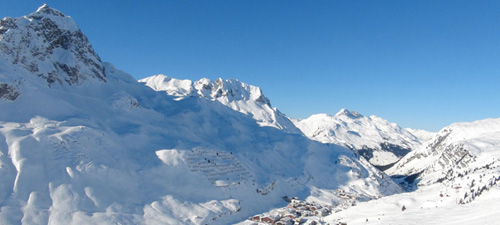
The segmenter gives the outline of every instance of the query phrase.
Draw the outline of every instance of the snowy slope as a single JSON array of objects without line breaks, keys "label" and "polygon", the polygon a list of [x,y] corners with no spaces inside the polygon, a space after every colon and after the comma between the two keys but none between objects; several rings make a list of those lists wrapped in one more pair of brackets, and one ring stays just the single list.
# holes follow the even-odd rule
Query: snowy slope
[{"label": "snowy slope", "polygon": [[[469,204],[456,204],[457,197],[464,194],[461,190],[457,192],[453,189],[447,189],[441,186],[437,185],[422,188],[422,190],[398,194],[359,204],[346,210],[334,214],[325,218],[324,221],[330,224],[335,224],[342,222],[352,225],[358,225],[372,224],[376,225],[395,224],[407,224],[411,225],[422,224],[434,225],[493,224],[497,224],[500,219],[500,207],[498,207],[498,201],[500,201],[500,186],[495,187]],[[403,205],[407,209],[402,211]],[[439,197],[442,192],[443,197]]]},{"label": "snowy slope", "polygon": [[407,130],[376,116],[367,117],[353,111],[343,109],[333,116],[326,114],[315,114],[306,119],[295,121],[295,125],[307,136],[312,139],[325,143],[332,143],[346,146],[352,149],[356,149],[374,165],[382,166],[394,163],[414,148],[420,145],[420,140]]},{"label": "snowy slope", "polygon": [[387,172],[392,175],[396,175],[411,176],[410,181],[414,180],[420,186],[441,183],[449,187],[460,187],[463,191],[462,201],[467,202],[474,200],[475,197],[481,194],[495,184],[500,178],[500,119],[485,119],[480,121],[456,123],[444,128],[430,141],[420,147],[403,158],[389,170]]},{"label": "snowy slope", "polygon": [[194,82],[190,80],[181,80],[173,78],[161,74],[138,80],[157,91],[163,91],[179,100],[188,97],[199,97],[219,102],[237,111],[250,116],[256,120],[260,125],[278,128],[290,133],[301,133],[290,120],[276,108],[272,108],[269,99],[263,95],[262,90],[258,87],[246,84],[235,79],[224,80],[220,78],[214,82],[205,78]]},{"label": "snowy slope", "polygon": [[[464,192],[462,189],[457,190],[440,185],[424,186],[413,192],[407,192],[384,197],[366,202],[361,202],[349,207],[343,207],[343,205],[336,205],[331,208],[333,212],[325,217],[307,216],[301,218],[303,224],[314,224],[312,221],[320,222],[318,224],[347,224],[352,225],[363,224],[375,224],[379,225],[394,224],[409,224],[413,225],[422,224],[448,225],[477,224],[497,224],[500,218],[500,209],[497,204],[500,199],[500,186],[491,187],[490,191],[480,196],[473,202],[466,204],[457,204]],[[259,215],[279,215],[284,212],[288,214],[287,208],[284,209],[274,209],[269,212]],[[237,224],[242,225],[250,225],[255,223],[252,219],[248,219]]]},{"label": "snowy slope", "polygon": [[416,137],[419,141],[419,142],[423,144],[424,143],[432,139],[436,134],[436,132],[430,132],[425,130],[409,128],[405,128],[405,129]]},{"label": "snowy slope", "polygon": [[284,205],[283,195],[335,201],[329,197],[339,189],[365,200],[399,192],[400,188],[386,176],[347,148],[315,142],[299,134],[287,133],[282,130],[258,125],[254,119],[209,98],[184,98],[180,100],[145,86],[110,64],[101,62],[84,36],[71,18],[47,6],[42,6],[38,11],[26,17],[3,19],[0,26],[0,130],[0,224],[230,224],[271,208]]}]

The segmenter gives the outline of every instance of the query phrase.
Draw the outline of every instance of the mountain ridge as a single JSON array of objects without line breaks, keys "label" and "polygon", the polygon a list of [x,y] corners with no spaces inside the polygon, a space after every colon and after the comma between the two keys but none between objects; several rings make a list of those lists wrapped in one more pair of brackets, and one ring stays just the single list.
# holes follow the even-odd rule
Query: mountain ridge
[{"label": "mountain ridge", "polygon": [[307,136],[314,140],[324,143],[331,143],[343,145],[356,150],[366,158],[373,164],[379,166],[384,166],[394,163],[407,153],[421,144],[420,140],[408,130],[400,127],[396,124],[375,116],[364,116],[357,112],[344,109],[342,109],[334,115],[324,114],[315,114],[306,119],[298,120],[294,120],[295,125]]},{"label": "mountain ridge", "polygon": [[[8,59],[0,61],[0,177],[0,224],[230,224],[283,203],[283,195],[295,196],[333,203],[344,200],[335,196],[342,190],[357,200],[363,201],[402,191],[394,182],[352,151],[341,146],[321,144],[296,133],[288,133],[274,127],[259,125],[255,119],[211,99],[187,97],[180,99],[152,89],[137,81],[130,75],[115,68],[111,63],[102,63],[84,36],[58,27],[49,17],[59,14],[45,5],[41,11],[49,11],[38,18],[21,17],[2,20],[0,40],[0,56]],[[226,99],[231,93],[218,88],[213,90],[218,99]],[[14,41],[30,35],[35,35],[30,44]],[[75,77],[63,69],[64,65],[78,70]],[[271,108],[263,99],[258,105]],[[40,55],[47,47],[53,51]],[[41,23],[55,24],[44,28]],[[11,22],[20,26],[5,25]],[[46,37],[44,31],[53,34]]]},{"label": "mountain ridge", "polygon": [[179,100],[189,97],[198,97],[207,99],[211,101],[217,101],[236,111],[250,116],[256,120],[260,125],[274,127],[290,133],[301,133],[289,119],[276,108],[273,108],[269,99],[265,97],[261,89],[258,87],[244,83],[236,79],[231,79],[223,80],[221,77],[214,81],[204,78],[197,81],[175,79],[161,74],[138,80],[148,86],[157,91],[164,91],[168,95],[176,97]]},{"label": "mountain ridge", "polygon": [[448,188],[458,187],[463,188],[462,195],[459,199],[463,203],[469,202],[494,185],[500,180],[500,119],[485,119],[471,122],[462,122],[454,123],[442,129],[428,142],[404,157],[390,169],[386,171],[390,175],[404,178],[400,183],[414,189],[420,186],[427,186],[435,184],[440,184]]}]

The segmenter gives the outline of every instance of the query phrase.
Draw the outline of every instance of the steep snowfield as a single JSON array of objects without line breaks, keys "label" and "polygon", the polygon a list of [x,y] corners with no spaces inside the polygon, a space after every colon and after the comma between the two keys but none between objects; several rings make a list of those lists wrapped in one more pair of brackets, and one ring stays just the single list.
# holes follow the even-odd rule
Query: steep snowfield
[{"label": "steep snowfield", "polygon": [[157,75],[139,80],[156,91],[165,91],[168,95],[175,96],[177,100],[183,99],[187,97],[198,97],[220,102],[236,111],[249,115],[257,121],[260,125],[274,127],[290,133],[301,133],[289,119],[275,108],[271,107],[270,100],[263,95],[262,90],[258,87],[246,84],[234,79],[224,80],[220,78],[214,82],[205,78],[194,82],[190,80],[181,80],[161,75]]},{"label": "steep snowfield", "polygon": [[419,139],[406,129],[400,128],[397,124],[391,123],[381,118],[374,116],[367,117],[353,111],[343,109],[333,116],[326,114],[315,114],[306,119],[294,121],[296,126],[307,136],[312,139],[325,143],[332,143],[346,146],[352,149],[356,149],[374,165],[382,166],[394,163],[411,150],[421,144]]},{"label": "steep snowfield", "polygon": [[[108,63],[102,63],[84,36],[70,17],[45,5],[36,12],[24,17],[2,20],[0,25],[0,118],[0,220],[1,224],[229,224],[286,203],[281,199],[285,195],[335,202],[329,197],[339,189],[365,200],[399,192],[400,188],[386,176],[347,148],[315,142],[298,134],[288,133],[274,127],[260,126],[255,119],[226,106],[232,102],[247,101],[247,99],[214,100],[213,89],[207,90],[206,98],[178,98],[150,89]],[[229,79],[221,84],[205,82],[228,96],[226,85],[243,85]],[[254,94],[260,93],[249,85],[242,88]],[[260,106],[268,106],[268,101],[262,96]]]}]

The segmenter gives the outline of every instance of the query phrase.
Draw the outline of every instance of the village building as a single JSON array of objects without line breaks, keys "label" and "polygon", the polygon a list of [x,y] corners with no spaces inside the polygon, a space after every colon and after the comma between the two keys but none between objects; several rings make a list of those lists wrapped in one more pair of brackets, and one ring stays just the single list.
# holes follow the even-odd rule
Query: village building
[{"label": "village building", "polygon": [[323,208],[321,209],[319,209],[315,211],[314,210],[314,214],[317,216],[322,217],[326,216],[330,214],[327,209]]},{"label": "village building", "polygon": [[274,224],[278,225],[293,225],[294,223],[294,222],[291,218],[287,217],[285,217],[279,220],[279,221]]},{"label": "village building", "polygon": [[263,224],[282,225],[299,225],[310,224],[315,225],[320,224],[321,218],[330,214],[331,214],[334,209],[332,206],[318,204],[313,202],[301,201],[295,198],[293,198],[287,206],[276,210],[274,212],[272,215],[266,214],[262,215],[257,215],[248,219],[252,221],[257,222],[261,225]]},{"label": "village building", "polygon": [[297,205],[302,204],[302,201],[301,201],[297,199],[292,199],[291,202],[292,204]]},{"label": "village building", "polygon": [[261,222],[269,224],[275,224],[275,222],[277,222],[281,217],[278,215],[268,215],[270,216],[265,216],[261,218]]}]

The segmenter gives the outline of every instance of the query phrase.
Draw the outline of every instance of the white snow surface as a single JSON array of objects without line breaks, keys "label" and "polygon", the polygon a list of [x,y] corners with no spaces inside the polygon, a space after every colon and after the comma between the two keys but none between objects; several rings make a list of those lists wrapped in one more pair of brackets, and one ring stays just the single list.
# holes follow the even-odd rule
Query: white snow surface
[{"label": "white snow surface", "polygon": [[187,97],[198,97],[221,103],[229,107],[234,110],[244,114],[249,115],[257,121],[262,126],[268,126],[277,128],[290,133],[301,133],[289,119],[277,109],[272,107],[269,99],[263,95],[262,90],[258,87],[241,82],[235,79],[224,80],[219,77],[215,82],[205,78],[196,81],[175,79],[161,74],[139,80],[139,82],[145,83],[148,86],[157,91],[163,91],[171,96],[175,96],[177,100],[183,99]]},{"label": "white snow surface", "polygon": [[387,165],[395,162],[401,158],[401,155],[382,148],[381,144],[386,143],[398,146],[405,149],[413,149],[421,144],[420,140],[409,131],[400,127],[396,124],[375,116],[364,116],[354,111],[343,109],[333,116],[326,114],[315,114],[306,119],[300,120],[294,120],[295,125],[309,138],[325,143],[332,143],[346,146],[352,149],[362,150],[363,149],[373,149],[373,156],[369,159],[372,164],[377,165]]},{"label": "white snow surface", "polygon": [[[386,172],[393,175],[406,175],[419,174],[420,184],[431,184],[443,179],[450,180],[458,179],[459,174],[470,173],[474,171],[483,169],[487,171],[500,160],[500,118],[495,119],[487,119],[470,122],[464,122],[456,123],[444,128],[436,134],[434,138],[414,151],[405,156],[396,164]],[[484,168],[487,164],[489,168]]]},{"label": "white snow surface", "polygon": [[31,21],[33,20],[33,17],[39,17],[48,18],[56,24],[61,29],[71,31],[79,31],[79,29],[77,25],[74,21],[70,16],[66,16],[61,12],[55,9],[51,8],[46,4],[45,4],[40,7],[33,13],[26,17],[27,18]]},{"label": "white snow surface", "polygon": [[[475,168],[461,177],[450,176],[448,180],[428,185],[422,185],[417,189],[411,192],[400,193],[364,202],[353,202],[352,198],[344,196],[345,204],[331,204],[332,213],[326,217],[307,216],[301,220],[307,225],[314,221],[320,221],[324,224],[338,224],[342,223],[351,224],[433,224],[497,224],[500,217],[500,209],[497,205],[500,198],[500,160],[481,168]],[[281,209],[272,209],[264,215],[276,215],[280,213]],[[254,224],[252,220],[248,219],[238,224],[245,225]],[[308,202],[323,203],[317,199],[307,198]]]},{"label": "white snow surface", "polygon": [[[472,224],[476,225],[487,224],[497,224],[500,219],[500,207],[498,207],[498,201],[500,201],[500,188],[497,186],[471,203],[467,204],[456,204],[457,195],[463,194],[461,191],[457,192],[453,189],[446,189],[439,185],[433,185],[414,192],[398,194],[367,202],[362,203],[343,211],[336,213],[324,218],[325,223],[335,224],[339,222],[343,222],[350,225],[367,224],[395,224],[393,225],[402,224],[414,225],[418,224],[453,225]],[[402,211],[403,205],[407,209]],[[442,192],[443,197],[439,197]]]},{"label": "white snow surface", "polygon": [[[335,202],[327,196],[339,188],[363,200],[400,192],[400,188],[386,176],[347,148],[315,142],[299,134],[284,132],[284,127],[239,112],[257,112],[243,107],[270,107],[268,101],[257,88],[233,80],[212,82],[203,80],[193,84],[194,90],[203,92],[203,97],[182,98],[155,91],[138,82],[131,76],[100,60],[86,39],[66,17],[45,5],[32,16],[4,19],[0,24],[0,55],[4,59],[0,61],[0,167],[0,224],[230,224],[283,204],[284,195]],[[208,89],[196,89],[204,84],[213,86]],[[241,90],[239,94],[229,92],[236,89]],[[271,127],[258,125],[268,122]]]},{"label": "white snow surface", "polygon": [[404,128],[416,137],[420,141],[418,142],[424,143],[432,139],[437,133],[438,132],[432,132],[420,129],[406,128]]}]

